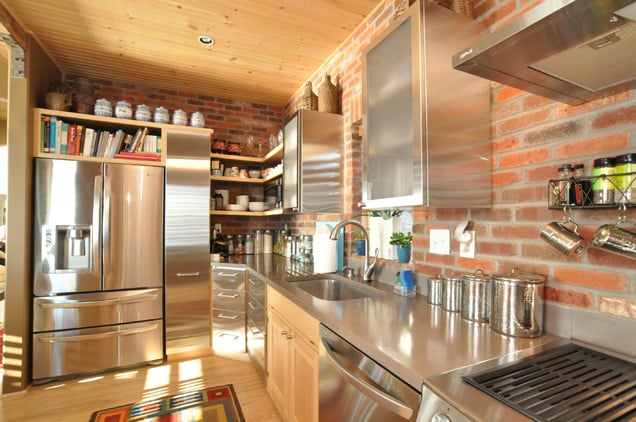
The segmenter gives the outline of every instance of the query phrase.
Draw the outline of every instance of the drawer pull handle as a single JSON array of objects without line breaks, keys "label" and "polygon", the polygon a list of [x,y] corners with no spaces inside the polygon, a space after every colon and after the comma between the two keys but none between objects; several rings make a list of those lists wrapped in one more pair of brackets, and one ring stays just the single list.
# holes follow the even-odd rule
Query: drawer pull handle
[{"label": "drawer pull handle", "polygon": [[221,292],[216,296],[226,298],[234,298],[239,297],[239,294],[229,294]]},{"label": "drawer pull handle", "polygon": [[183,273],[179,272],[177,274],[178,277],[187,277],[196,276],[200,275],[200,272],[187,272]]},{"label": "drawer pull handle", "polygon": [[220,313],[218,316],[219,318],[235,320],[236,319],[240,316],[238,315],[227,315],[223,313]]}]

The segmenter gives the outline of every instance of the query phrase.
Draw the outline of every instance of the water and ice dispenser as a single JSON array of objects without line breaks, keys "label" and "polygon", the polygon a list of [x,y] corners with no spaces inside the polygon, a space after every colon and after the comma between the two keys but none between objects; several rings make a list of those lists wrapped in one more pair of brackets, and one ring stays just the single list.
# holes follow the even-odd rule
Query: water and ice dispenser
[{"label": "water and ice dispenser", "polygon": [[78,271],[91,269],[92,261],[91,234],[91,225],[64,225],[62,226],[50,226],[44,227],[42,247],[43,247],[42,256],[46,257],[43,263],[43,272],[48,273],[53,273],[61,271]]}]

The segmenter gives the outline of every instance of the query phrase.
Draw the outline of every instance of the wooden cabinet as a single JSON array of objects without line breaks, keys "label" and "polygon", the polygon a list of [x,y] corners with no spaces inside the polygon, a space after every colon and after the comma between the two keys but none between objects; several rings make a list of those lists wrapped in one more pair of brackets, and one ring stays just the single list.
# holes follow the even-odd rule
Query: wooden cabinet
[{"label": "wooden cabinet", "polygon": [[309,422],[318,420],[318,393],[319,359],[318,352],[319,330],[319,322],[268,285],[267,292],[267,313],[268,317],[267,332],[267,388],[274,402],[285,419],[289,421]]},{"label": "wooden cabinet", "polygon": [[[158,166],[165,166],[166,160],[166,148],[169,128],[176,128],[180,131],[208,134],[212,137],[214,130],[205,128],[196,128],[185,126],[179,126],[110,117],[103,117],[87,114],[38,108],[34,109],[34,124],[33,157],[88,161],[111,162],[117,162]],[[46,136],[46,130],[42,119],[50,119],[53,115],[57,120],[76,127],[90,128],[96,131],[107,131],[114,133],[119,130],[126,134],[135,135],[138,129],[147,129],[147,135],[156,136],[159,140],[159,149],[157,157],[144,157],[141,153],[139,157],[125,158],[112,158],[101,156],[87,156],[82,154],[81,145],[78,150],[78,154],[45,152]]]},{"label": "wooden cabinet", "polygon": [[[223,170],[211,168],[211,193],[218,189],[228,189],[231,193],[229,203],[234,203],[234,196],[239,193],[245,193],[249,189],[258,188],[258,195],[250,194],[250,200],[255,200],[254,197],[279,196],[282,191],[282,170],[277,170],[262,178],[237,177],[214,174],[214,170]],[[210,153],[211,164],[212,168],[216,162],[223,164],[223,168],[237,167],[246,170],[251,167],[260,169],[269,168],[274,168],[282,163],[283,153],[283,143],[274,148],[263,157],[255,157],[236,155]],[[210,215],[251,216],[264,216],[281,214],[283,210],[279,207],[264,211],[243,211],[215,210],[212,205]]]}]

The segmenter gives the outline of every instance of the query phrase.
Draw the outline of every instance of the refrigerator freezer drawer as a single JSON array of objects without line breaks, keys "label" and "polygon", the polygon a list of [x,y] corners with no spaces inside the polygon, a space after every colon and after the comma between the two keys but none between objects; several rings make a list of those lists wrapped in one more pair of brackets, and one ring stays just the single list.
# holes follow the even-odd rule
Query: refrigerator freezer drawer
[{"label": "refrigerator freezer drawer", "polygon": [[53,333],[37,333],[33,335],[33,379],[44,381],[53,378],[129,366],[163,359],[163,321],[159,320],[86,329],[61,331]]},{"label": "refrigerator freezer drawer", "polygon": [[246,312],[246,297],[244,291],[222,290],[213,289],[212,307],[215,309],[221,309],[236,312]]},{"label": "refrigerator freezer drawer", "polygon": [[213,312],[213,340],[212,342],[214,350],[220,352],[241,353],[246,351],[246,317],[245,313],[227,311],[214,309]]},{"label": "refrigerator freezer drawer", "polygon": [[215,266],[213,270],[213,287],[216,289],[222,289],[243,291],[245,288],[246,270],[232,267]]},{"label": "refrigerator freezer drawer", "polygon": [[105,325],[109,325],[162,318],[163,298],[162,289],[145,289],[141,290],[119,291],[93,293],[84,293],[70,295],[34,298],[33,321],[33,331],[37,333],[45,331],[77,329]]}]

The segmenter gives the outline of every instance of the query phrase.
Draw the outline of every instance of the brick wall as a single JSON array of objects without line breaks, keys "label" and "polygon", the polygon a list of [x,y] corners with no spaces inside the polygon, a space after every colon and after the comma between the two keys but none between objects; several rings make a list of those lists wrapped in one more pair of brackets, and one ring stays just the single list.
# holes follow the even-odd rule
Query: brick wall
[{"label": "brick wall", "polygon": [[[448,274],[456,270],[469,272],[479,267],[490,272],[506,272],[515,267],[547,276],[547,300],[565,305],[627,318],[636,318],[636,261],[591,248],[580,259],[569,259],[546,244],[539,237],[541,228],[550,221],[562,219],[562,212],[547,209],[548,179],[557,177],[557,166],[564,163],[583,163],[589,171],[595,158],[636,152],[636,94],[634,83],[619,87],[610,95],[577,107],[563,104],[492,82],[492,131],[493,205],[491,209],[447,209],[418,207],[414,209],[414,246],[412,266],[418,274],[426,276],[438,273]],[[400,1],[387,0],[382,8],[354,33],[336,54],[316,72],[312,80],[314,87],[319,87],[324,73],[329,72],[337,83],[341,94],[340,106],[345,119],[346,181],[347,210],[352,210],[342,217],[359,214],[357,204],[361,197],[361,142],[352,136],[352,124],[361,119],[361,50],[388,25]],[[452,231],[459,222],[466,219],[472,220],[477,234],[476,259],[459,258],[459,244],[452,239],[450,256],[431,255],[428,250],[430,228],[446,228]],[[474,3],[474,17],[496,29],[540,2],[509,1],[495,2],[485,0]],[[571,217],[580,225],[580,232],[589,240],[599,225],[616,222],[618,210],[574,210]],[[324,216],[301,216],[293,226],[300,231],[308,231],[314,220]],[[293,114],[295,101],[291,100],[284,115]],[[627,219],[636,220],[636,209],[629,209]],[[390,267],[398,265],[391,262],[382,262]]]}]

